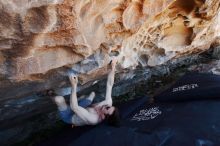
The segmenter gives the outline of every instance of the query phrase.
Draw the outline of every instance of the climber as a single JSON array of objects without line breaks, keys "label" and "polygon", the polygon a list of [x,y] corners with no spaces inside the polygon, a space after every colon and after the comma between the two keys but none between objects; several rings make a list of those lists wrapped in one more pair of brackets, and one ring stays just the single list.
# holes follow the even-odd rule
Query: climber
[{"label": "climber", "polygon": [[100,123],[101,121],[105,121],[110,125],[114,126],[118,126],[120,121],[118,109],[116,107],[112,106],[112,99],[111,95],[112,89],[114,82],[115,68],[117,61],[115,57],[111,62],[110,64],[111,66],[111,70],[108,75],[106,93],[105,100],[101,102],[95,104],[91,104],[95,96],[95,93],[93,92],[86,98],[79,98],[79,101],[77,101],[77,92],[76,94],[77,89],[78,77],[74,75],[70,75],[69,77],[72,87],[72,92],[70,96],[70,106],[67,105],[63,96],[56,96],[55,99],[56,104],[57,104],[60,115],[63,121],[74,126],[93,125]]}]

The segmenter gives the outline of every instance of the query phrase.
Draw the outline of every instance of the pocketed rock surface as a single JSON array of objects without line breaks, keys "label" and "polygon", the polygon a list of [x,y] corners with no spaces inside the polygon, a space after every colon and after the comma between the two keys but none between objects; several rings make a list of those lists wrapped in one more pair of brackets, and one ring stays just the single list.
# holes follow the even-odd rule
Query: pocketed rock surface
[{"label": "pocketed rock surface", "polygon": [[[105,90],[105,79],[109,69],[108,65],[112,56],[118,56],[118,62],[116,74],[116,82],[112,95],[117,96],[128,93],[132,87],[142,81],[146,81],[153,76],[161,76],[172,73],[173,70],[185,65],[193,64],[189,70],[206,70],[213,73],[219,74],[219,68],[220,24],[220,0],[0,0],[0,101],[1,125],[0,135],[5,137],[5,142],[12,137],[17,137],[14,142],[19,139],[23,139],[38,129],[26,128],[39,124],[36,121],[19,128],[18,124],[28,120],[33,116],[40,114],[47,117],[56,110],[54,105],[51,100],[43,96],[37,96],[35,95],[51,89],[60,94],[66,95],[70,93],[65,87],[69,87],[68,74],[73,73],[78,74],[79,78],[79,93],[88,93],[93,90],[98,91],[102,95]],[[207,52],[208,58],[219,58],[210,64],[216,66],[212,69],[209,62],[205,61],[206,65],[201,64],[207,59],[201,59],[200,54],[214,48],[217,48],[212,55]],[[25,131],[25,127],[27,131],[22,138],[19,138],[20,131]],[[45,128],[45,126],[37,125],[41,128]],[[49,119],[54,119],[54,116],[50,116]],[[16,128],[12,127],[11,125],[17,126]]]},{"label": "pocketed rock surface", "polygon": [[[212,46],[218,46],[220,41],[220,0],[124,0],[90,0],[86,1],[78,0],[18,0],[0,0],[0,67],[1,87],[11,86],[12,82],[19,82],[26,81],[37,82],[49,80],[49,76],[55,76],[56,72],[63,68],[74,71],[81,75],[81,84],[87,83],[91,80],[98,79],[103,75],[107,73],[106,67],[109,62],[112,55],[119,54],[119,61],[118,70],[133,69],[139,65],[143,67],[149,66],[153,67],[159,65],[164,64],[168,61],[185,55],[204,52]],[[47,86],[37,89],[40,90],[52,87],[49,82]],[[66,76],[65,73],[60,75]]]}]

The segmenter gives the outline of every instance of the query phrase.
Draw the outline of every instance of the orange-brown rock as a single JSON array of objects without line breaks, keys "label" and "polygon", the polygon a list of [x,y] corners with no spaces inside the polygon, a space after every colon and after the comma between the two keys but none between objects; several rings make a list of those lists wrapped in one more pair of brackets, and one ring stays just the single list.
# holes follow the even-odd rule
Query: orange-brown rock
[{"label": "orange-brown rock", "polygon": [[[0,72],[1,76],[7,79],[13,79],[20,80],[33,79],[33,75],[45,74],[49,71],[63,67],[71,68],[89,78],[92,72],[96,72],[95,78],[104,73],[99,71],[108,64],[111,54],[116,51],[119,53],[119,64],[121,69],[135,67],[139,64],[143,66],[154,66],[163,64],[169,60],[180,57],[184,55],[203,52],[208,49],[213,45],[218,46],[220,38],[220,0],[89,0],[85,1],[79,0],[37,0],[33,1],[27,0],[0,0]],[[80,64],[88,64],[81,67]],[[94,64],[92,68],[90,64]]]},{"label": "orange-brown rock", "polygon": [[[67,76],[71,71],[79,75],[78,96],[88,94],[92,91],[96,91],[96,97],[97,101],[103,96],[104,98],[106,81],[103,79],[106,75],[108,71],[108,64],[113,56],[118,55],[118,61],[117,72],[114,86],[112,96],[117,96],[125,94],[133,96],[140,95],[139,91],[146,93],[152,93],[150,86],[157,88],[163,85],[158,77],[154,82],[149,80],[159,76],[166,76],[166,81],[169,74],[176,76],[176,68],[195,63],[188,71],[202,71],[220,74],[220,64],[218,60],[210,63],[209,58],[220,59],[220,0],[0,0],[0,118],[0,134],[4,135],[0,140],[0,145],[8,145],[16,143],[31,135],[54,123],[55,113],[50,113],[57,110],[54,104],[47,95],[51,96],[53,91],[59,95],[66,95],[70,94],[69,81]],[[192,54],[199,54],[211,48],[215,48],[214,50],[198,56]],[[142,86],[148,82],[153,85],[148,86]],[[49,123],[43,121],[44,117],[48,119]],[[204,61],[209,62],[206,64],[198,64]],[[181,68],[181,75],[185,70]],[[138,87],[137,93],[134,93]]]}]

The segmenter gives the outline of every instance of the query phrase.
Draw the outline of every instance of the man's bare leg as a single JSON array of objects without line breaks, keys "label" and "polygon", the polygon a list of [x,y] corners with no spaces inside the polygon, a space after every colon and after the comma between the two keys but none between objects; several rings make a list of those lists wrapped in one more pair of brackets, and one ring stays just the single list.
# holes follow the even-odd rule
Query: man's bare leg
[{"label": "man's bare leg", "polygon": [[57,104],[59,111],[63,111],[67,109],[68,107],[63,96],[56,96],[54,99],[56,104]]},{"label": "man's bare leg", "polygon": [[111,63],[111,70],[108,75],[107,83],[106,87],[107,85],[106,90],[106,99],[112,98],[111,97],[112,89],[114,82],[115,72],[115,68],[117,61],[116,57],[115,59],[114,57]]}]

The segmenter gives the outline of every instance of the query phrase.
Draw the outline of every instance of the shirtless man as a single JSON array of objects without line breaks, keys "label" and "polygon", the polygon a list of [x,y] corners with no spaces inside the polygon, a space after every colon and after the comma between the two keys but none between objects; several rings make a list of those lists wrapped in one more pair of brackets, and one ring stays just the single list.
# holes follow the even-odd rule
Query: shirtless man
[{"label": "shirtless man", "polygon": [[77,92],[76,94],[77,89],[78,77],[74,75],[70,75],[69,77],[72,87],[72,92],[70,98],[70,106],[67,105],[63,96],[56,96],[55,99],[56,104],[57,104],[60,115],[63,121],[69,124],[73,124],[74,126],[93,125],[97,124],[105,120],[109,124],[114,126],[118,126],[119,122],[119,115],[118,111],[116,107],[112,106],[112,96],[111,98],[112,89],[114,82],[115,69],[116,63],[116,59],[113,59],[111,63],[111,70],[108,75],[106,92],[105,99],[104,101],[95,104],[91,104],[95,96],[95,94],[93,91],[87,98],[79,99],[78,103],[77,96]]}]

